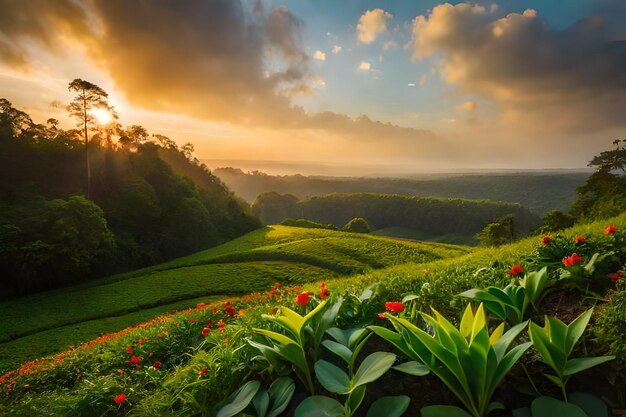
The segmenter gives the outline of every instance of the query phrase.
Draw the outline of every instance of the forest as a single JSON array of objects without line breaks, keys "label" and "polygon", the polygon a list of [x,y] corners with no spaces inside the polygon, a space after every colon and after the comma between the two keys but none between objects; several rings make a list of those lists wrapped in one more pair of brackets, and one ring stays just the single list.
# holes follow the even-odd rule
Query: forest
[{"label": "forest", "polygon": [[62,130],[56,119],[49,119],[45,125],[35,123],[28,114],[16,108],[6,99],[0,99],[0,268],[4,271],[0,283],[0,296],[26,294],[76,283],[113,273],[161,262],[225,242],[260,226],[244,201],[238,198],[192,155],[193,147],[190,143],[181,147],[164,135],[150,134],[141,126],[122,127],[118,122],[100,125],[90,111],[106,105],[107,93],[87,81],[75,80],[77,98],[67,109],[76,117],[79,129]]}]

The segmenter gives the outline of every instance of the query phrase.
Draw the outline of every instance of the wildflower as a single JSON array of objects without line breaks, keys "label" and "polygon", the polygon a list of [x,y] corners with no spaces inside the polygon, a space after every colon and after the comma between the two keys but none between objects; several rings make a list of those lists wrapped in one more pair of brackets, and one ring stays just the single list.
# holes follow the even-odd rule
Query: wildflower
[{"label": "wildflower", "polygon": [[126,348],[126,350],[127,354],[132,355],[134,352],[132,346],[128,345]]},{"label": "wildflower", "polygon": [[120,404],[125,401],[126,401],[126,394],[121,393],[121,394],[118,395],[114,397],[114,401],[116,404]]},{"label": "wildflower", "polygon": [[621,279],[621,274],[619,273],[611,273],[613,274],[609,274],[608,277],[611,281],[615,282],[619,282]]},{"label": "wildflower", "polygon": [[308,304],[310,297],[311,293],[305,291],[296,296],[295,299],[296,304],[300,305],[300,306],[304,307]]},{"label": "wildflower", "polygon": [[213,321],[210,319],[208,319],[207,322],[207,327],[209,327],[209,328],[213,326]]},{"label": "wildflower", "polygon": [[319,295],[320,299],[324,300],[330,295],[330,291],[326,288],[326,283],[324,282],[322,282],[320,286],[321,288]]},{"label": "wildflower", "polygon": [[228,338],[224,338],[224,346],[227,347],[228,347],[229,343],[229,339]]},{"label": "wildflower", "polygon": [[379,313],[378,316],[378,318],[382,319],[386,318],[386,314],[384,313]]},{"label": "wildflower", "polygon": [[129,366],[133,363],[129,360],[128,360],[123,363],[127,366]]},{"label": "wildflower", "polygon": [[197,320],[195,319],[191,319],[188,321],[193,324],[197,322]]},{"label": "wildflower", "polygon": [[217,314],[218,310],[218,307],[213,307],[211,311],[213,315]]},{"label": "wildflower", "polygon": [[124,370],[123,369],[119,369],[117,370],[118,374],[122,375],[124,374]]},{"label": "wildflower", "polygon": [[516,264],[512,266],[508,272],[509,275],[513,277],[515,277],[523,273],[523,269],[521,265],[517,264]]},{"label": "wildflower", "polygon": [[277,314],[277,308],[270,308],[268,312],[270,314],[268,315],[273,315]]},{"label": "wildflower", "polygon": [[389,311],[397,313],[400,313],[404,311],[404,304],[400,302],[386,302],[385,304],[385,308]]},{"label": "wildflower", "polygon": [[618,230],[616,226],[612,224],[609,224],[606,229],[605,229],[603,233],[608,236],[614,233]]},{"label": "wildflower", "polygon": [[161,339],[165,338],[166,334],[165,336],[165,333],[160,333],[156,335],[157,339]]},{"label": "wildflower", "polygon": [[240,309],[237,314],[238,317],[242,317],[245,316],[246,312],[246,310],[244,309]]},{"label": "wildflower", "polygon": [[552,237],[547,235],[543,237],[542,242],[542,246],[546,246],[554,239],[550,238]]},{"label": "wildflower", "polygon": [[205,368],[203,368],[199,370],[198,373],[199,376],[202,377],[207,374],[207,369]]},{"label": "wildflower", "polygon": [[211,329],[207,327],[204,327],[202,330],[202,334],[204,337],[208,337],[211,332]]},{"label": "wildflower", "polygon": [[228,302],[224,304],[223,305],[224,310],[228,316],[233,317],[235,316],[235,310],[233,306]]},{"label": "wildflower", "polygon": [[198,303],[195,308],[198,309],[200,309],[206,306],[206,303],[202,302],[200,303]]},{"label": "wildflower", "polygon": [[575,264],[583,262],[583,260],[577,253],[573,253],[570,257],[566,257],[562,259],[563,265],[567,267],[575,265]]},{"label": "wildflower", "polygon": [[585,238],[581,235],[577,235],[574,241],[576,245],[579,245],[584,243],[585,242]]},{"label": "wildflower", "polygon": [[162,367],[162,363],[158,361],[156,362],[154,362],[152,366],[156,369],[158,369]]},{"label": "wildflower", "polygon": [[139,364],[142,360],[143,358],[136,356],[133,355],[130,360],[130,362],[137,364]]},{"label": "wildflower", "polygon": [[217,326],[220,333],[222,333],[224,332],[225,322],[223,320],[219,320]]}]

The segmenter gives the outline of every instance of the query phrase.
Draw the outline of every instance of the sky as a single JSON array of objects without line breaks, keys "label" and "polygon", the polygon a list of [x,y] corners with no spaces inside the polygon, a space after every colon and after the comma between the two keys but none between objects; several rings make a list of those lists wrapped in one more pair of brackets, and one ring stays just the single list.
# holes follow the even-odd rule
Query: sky
[{"label": "sky", "polygon": [[86,79],[107,91],[123,125],[141,124],[151,133],[166,135],[178,143],[192,142],[199,159],[323,162],[338,165],[395,166],[407,170],[582,168],[598,152],[610,148],[613,140],[626,137],[626,3],[622,0],[510,0],[466,2],[330,0],[54,0],[0,0],[0,95],[42,123],[50,117],[58,118],[66,129],[74,126],[65,109],[72,97],[66,86],[75,78]]}]

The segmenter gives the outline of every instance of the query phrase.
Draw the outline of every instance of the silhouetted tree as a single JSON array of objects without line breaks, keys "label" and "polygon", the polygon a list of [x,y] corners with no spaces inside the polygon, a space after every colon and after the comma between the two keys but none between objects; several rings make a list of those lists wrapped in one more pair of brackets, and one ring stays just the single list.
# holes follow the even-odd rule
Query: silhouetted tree
[{"label": "silhouetted tree", "polygon": [[67,108],[71,116],[75,117],[79,120],[78,127],[82,127],[85,141],[87,183],[86,196],[90,199],[91,173],[89,155],[89,137],[88,132],[89,128],[95,126],[95,119],[91,111],[95,109],[105,109],[115,116],[113,108],[108,102],[108,94],[100,87],[87,81],[80,79],[74,79],[68,86],[69,91],[78,93]]}]

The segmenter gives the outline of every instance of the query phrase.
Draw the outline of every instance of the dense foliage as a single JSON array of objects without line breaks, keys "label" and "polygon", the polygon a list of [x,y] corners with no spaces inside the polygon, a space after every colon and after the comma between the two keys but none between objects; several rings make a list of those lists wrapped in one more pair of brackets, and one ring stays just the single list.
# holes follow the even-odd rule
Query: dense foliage
[{"label": "dense foliage", "polygon": [[[623,408],[624,358],[624,289],[622,268],[626,257],[624,246],[626,219],[624,215],[607,222],[577,226],[557,236],[535,237],[495,249],[477,250],[468,255],[424,264],[390,268],[353,279],[334,280],[292,289],[276,283],[269,291],[211,305],[200,304],[194,309],[103,337],[55,357],[29,363],[0,378],[0,414],[23,416],[50,414],[81,416],[104,415],[179,416],[312,415],[387,417],[406,415],[440,416],[533,415],[605,417]],[[600,268],[587,277],[605,292],[586,298],[585,288],[567,286],[583,263],[585,268],[600,258],[611,258],[609,270]],[[558,265],[541,267],[536,260],[559,256],[566,242],[573,242]],[[580,262],[570,262],[572,248],[584,246]],[[467,307],[468,290],[479,297],[473,307]]]},{"label": "dense foliage", "polygon": [[567,211],[576,198],[576,187],[580,186],[589,177],[589,173],[561,173],[557,172],[470,174],[432,174],[407,178],[380,178],[322,177],[295,175],[275,176],[256,171],[246,173],[237,168],[217,168],[212,172],[223,181],[238,195],[251,202],[260,194],[273,191],[282,194],[292,194],[300,198],[338,193],[383,193],[452,198],[485,199],[518,203],[541,216],[550,210]]},{"label": "dense foliage", "polygon": [[329,223],[341,227],[357,216],[363,218],[372,230],[390,227],[403,227],[434,235],[458,234],[468,236],[473,236],[494,220],[511,214],[516,236],[526,234],[540,224],[539,218],[518,204],[476,200],[430,198],[398,195],[359,193],[361,194],[334,194],[301,200],[290,194],[282,195],[272,192],[259,195],[251,208],[264,224],[279,223],[286,218],[304,218],[323,224]]},{"label": "dense foliage", "polygon": [[246,204],[238,199],[214,176],[191,155],[189,146],[179,149],[174,142],[160,135],[150,137],[142,127],[134,126],[124,129],[117,124],[91,130],[88,152],[89,170],[85,171],[86,148],[83,135],[89,129],[64,131],[58,128],[56,120],[51,119],[46,126],[34,123],[27,114],[15,108],[6,99],[0,99],[0,266],[2,273],[0,295],[28,293],[57,287],[115,271],[125,270],[173,258],[224,242],[258,227],[258,221],[250,214]]}]

